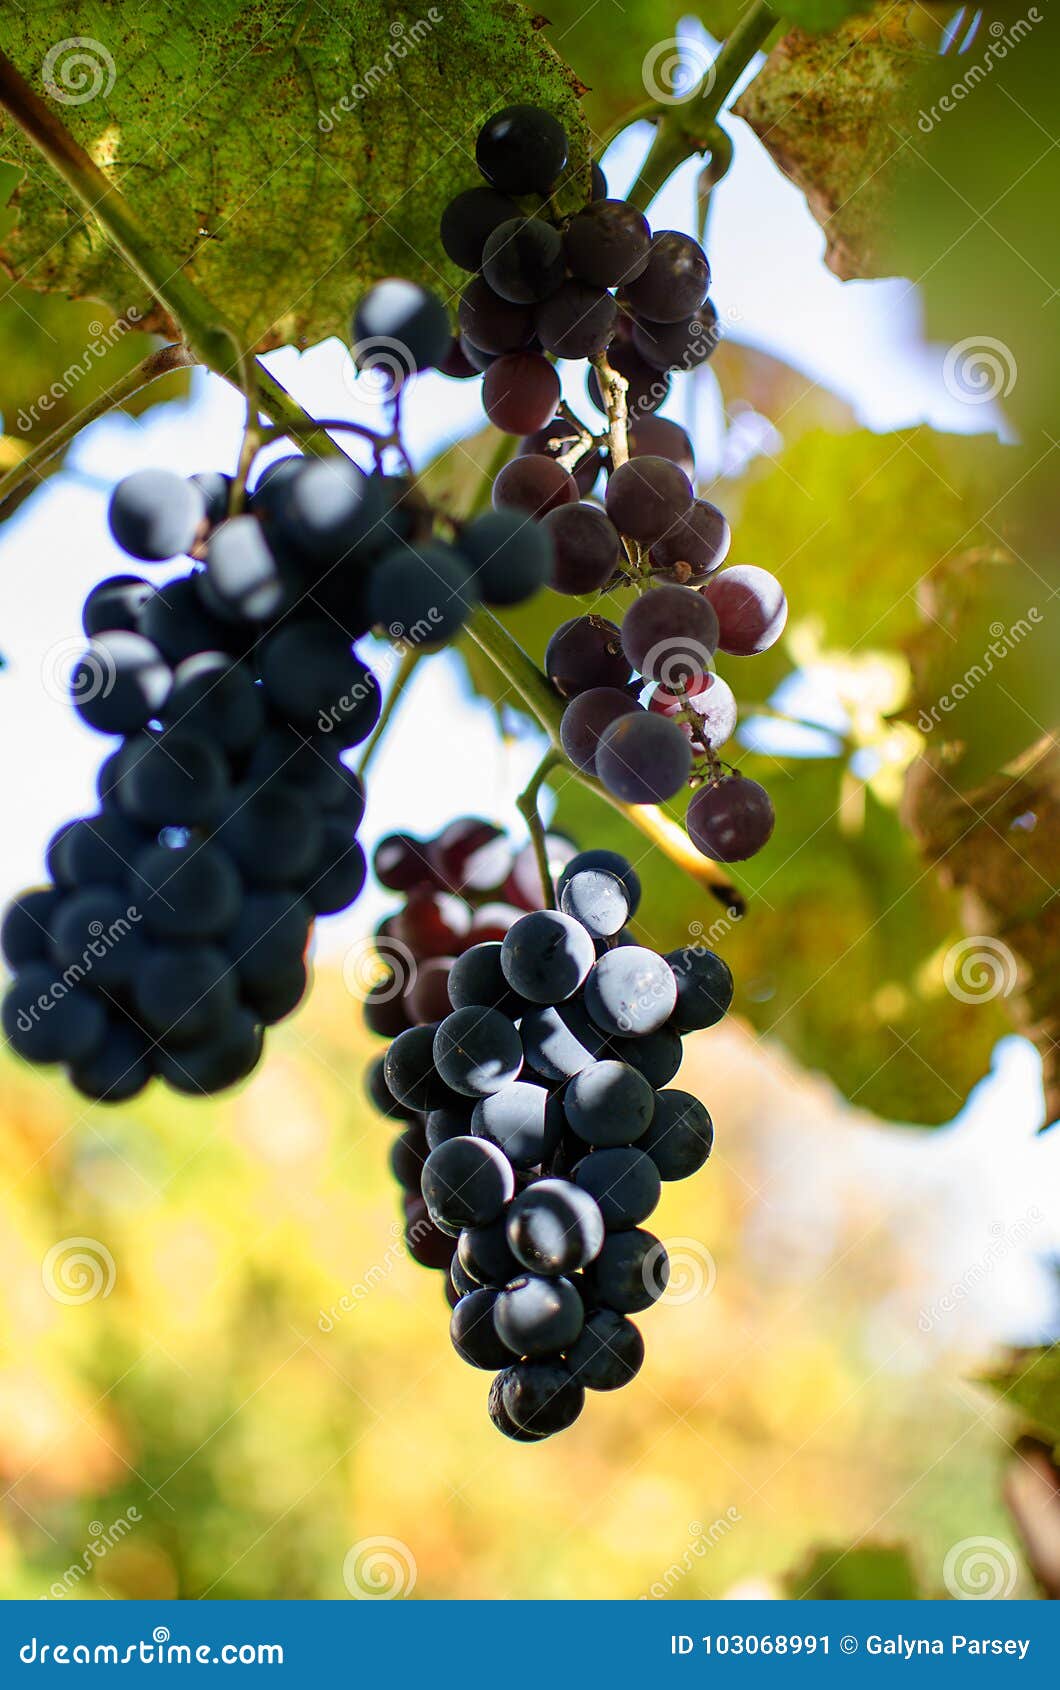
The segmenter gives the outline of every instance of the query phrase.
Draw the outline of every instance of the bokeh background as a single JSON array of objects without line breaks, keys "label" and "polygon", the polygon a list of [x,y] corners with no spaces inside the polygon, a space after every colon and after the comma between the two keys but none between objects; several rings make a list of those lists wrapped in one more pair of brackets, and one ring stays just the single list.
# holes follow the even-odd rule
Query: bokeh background
[{"label": "bokeh background", "polygon": [[[667,1192],[652,1224],[676,1262],[672,1294],[642,1320],[648,1359],[634,1388],[592,1401],[574,1429],[539,1448],[505,1443],[485,1418],[486,1380],[452,1354],[440,1284],[404,1257],[386,1127],[362,1097],[373,1042],[361,1026],[355,958],[390,899],[376,888],[317,933],[314,992],[272,1036],[263,1068],[234,1095],[200,1105],[154,1091],[116,1110],[87,1106],[63,1083],[0,1058],[0,1583],[5,1596],[105,1599],[160,1597],[639,1597],[805,1594],[1035,1595],[1021,1528],[1006,1502],[1027,1417],[982,1381],[1005,1367],[1010,1347],[1043,1345],[1055,1336],[1060,1148],[1045,1135],[1039,1055],[1021,1037],[998,1037],[991,1072],[936,1130],[868,1114],[744,1017],[689,1040],[679,1084],[705,1098],[717,1124],[717,1150],[701,1176]],[[822,265],[823,233],[747,127],[735,119],[736,162],[711,214],[710,249],[737,403],[704,371],[663,409],[689,428],[717,503],[810,432],[820,453],[854,428],[881,441],[921,423],[954,435],[1010,436],[1001,404],[966,404],[944,381],[946,347],[926,338],[918,289],[905,280],[841,283]],[[64,697],[85,591],[122,562],[105,534],[105,503],[113,481],[136,466],[234,467],[241,407],[223,384],[199,374],[141,413],[94,423],[55,474],[0,532],[0,721],[5,812],[0,835],[0,894],[39,880],[44,842],[61,821],[90,808],[99,743],[78,724]],[[459,659],[445,654],[421,667],[371,778],[366,844],[397,827],[428,833],[467,810],[518,825],[513,801],[541,749],[533,733],[474,695]],[[808,611],[794,605],[798,732],[761,716],[749,738],[784,787],[851,753],[851,721],[879,722],[896,684],[890,672],[825,661]],[[371,417],[342,347],[333,340],[305,354],[270,354],[275,373],[317,414]],[[409,446],[421,462],[478,427],[476,394],[428,375],[408,404]],[[721,912],[690,883],[666,881],[667,908],[643,911],[641,932],[711,923]],[[3,309],[23,313],[38,368],[60,353],[51,319],[14,290]],[[765,998],[798,960],[770,947],[768,897],[753,905]],[[657,226],[693,227],[695,169],[676,175],[653,217]],[[829,869],[808,861],[812,914],[826,934],[836,915]],[[617,191],[630,180],[646,136],[630,131],[604,161]],[[610,813],[599,809],[586,844],[609,841]],[[866,783],[888,774],[879,754],[859,766]],[[685,22],[690,53],[713,44]]]}]

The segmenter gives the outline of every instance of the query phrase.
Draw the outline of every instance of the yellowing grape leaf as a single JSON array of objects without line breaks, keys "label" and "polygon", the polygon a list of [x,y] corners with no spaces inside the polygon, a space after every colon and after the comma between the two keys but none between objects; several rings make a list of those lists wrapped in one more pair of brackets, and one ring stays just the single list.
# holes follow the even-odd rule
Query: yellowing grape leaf
[{"label": "yellowing grape leaf", "polygon": [[915,119],[930,73],[937,67],[937,28],[925,9],[914,1],[907,4],[879,3],[868,14],[852,16],[831,34],[817,35],[796,27],[773,48],[764,67],[733,107],[748,122],[780,168],[802,189],[827,238],[827,264],[842,278],[893,274],[888,225],[903,194],[909,171],[918,170]]},{"label": "yellowing grape leaf", "polygon": [[[552,111],[568,130],[572,157],[562,204],[585,199],[589,150],[575,81],[529,14],[511,0],[463,0],[459,6],[360,0],[353,8],[293,7],[284,0],[211,0],[210,6],[114,4],[97,1],[78,10],[76,37],[65,6],[45,4],[13,11],[6,19],[4,50],[131,203],[162,252],[224,312],[250,345],[306,344],[347,331],[351,308],[365,285],[394,271],[451,295],[463,280],[438,245],[438,216],[452,194],[479,181],[473,154],[478,127],[490,113],[512,102],[534,102]],[[12,203],[18,218],[3,240],[0,261],[36,289],[105,300],[120,312],[143,304],[141,285],[21,132],[5,125],[2,154],[25,169]]]}]

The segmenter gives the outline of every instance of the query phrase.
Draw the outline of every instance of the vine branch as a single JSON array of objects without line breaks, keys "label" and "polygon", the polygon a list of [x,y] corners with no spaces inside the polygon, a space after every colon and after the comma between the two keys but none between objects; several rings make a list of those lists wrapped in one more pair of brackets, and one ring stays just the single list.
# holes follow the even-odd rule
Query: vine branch
[{"label": "vine branch", "polygon": [[725,102],[756,52],[762,47],[779,20],[777,13],[763,0],[754,0],[726,39],[695,90],[685,99],[673,104],[653,103],[627,116],[627,123],[648,117],[656,120],[656,133],[636,179],[626,199],[643,213],[676,168],[688,157],[711,149],[713,128]]},{"label": "vine branch", "polygon": [[384,700],[378,721],[365,743],[357,768],[358,775],[364,778],[378,746],[381,742],[400,703],[421,657],[425,655],[424,649],[408,647],[404,651],[392,684]]},{"label": "vine branch", "polygon": [[547,838],[540,814],[538,800],[541,786],[551,770],[566,760],[563,753],[551,745],[536,768],[527,786],[515,802],[526,823],[533,847],[544,896],[545,908],[556,908],[556,895],[548,855]]}]

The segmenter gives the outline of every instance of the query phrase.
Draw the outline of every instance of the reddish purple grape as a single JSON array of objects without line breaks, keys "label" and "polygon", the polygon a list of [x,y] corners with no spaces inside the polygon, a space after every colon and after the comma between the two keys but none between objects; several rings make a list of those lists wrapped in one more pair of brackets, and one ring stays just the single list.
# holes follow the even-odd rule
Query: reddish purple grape
[{"label": "reddish purple grape", "polygon": [[690,318],[705,302],[710,282],[710,270],[705,254],[694,239],[678,231],[666,230],[654,235],[647,264],[641,274],[624,288],[623,302],[637,317],[656,323],[676,323]]},{"label": "reddish purple grape", "polygon": [[537,335],[544,350],[564,359],[591,358],[603,351],[611,341],[617,308],[612,295],[605,290],[574,280],[567,280],[538,307],[536,315]]},{"label": "reddish purple grape", "polygon": [[452,340],[447,354],[438,367],[440,373],[451,379],[460,380],[470,379],[481,372],[468,356],[462,337],[454,336]]},{"label": "reddish purple grape", "polygon": [[695,460],[692,442],[687,432],[672,420],[651,415],[636,417],[628,429],[628,448],[630,458],[649,455],[665,458],[677,464],[692,481],[695,474]]},{"label": "reddish purple grape", "polygon": [[380,840],[373,854],[373,870],[381,885],[390,890],[407,893],[417,887],[433,887],[437,884],[430,862],[426,843],[409,834],[391,834]]},{"label": "reddish purple grape", "polygon": [[486,121],[476,139],[476,161],[482,174],[494,188],[512,195],[548,194],[566,166],[568,153],[567,138],[562,126],[550,112],[528,104],[517,104],[502,109]]},{"label": "reddish purple grape", "polygon": [[687,511],[651,549],[650,562],[665,577],[681,582],[710,573],[721,565],[731,544],[731,529],[722,512],[707,501],[698,500]]},{"label": "reddish purple grape", "polygon": [[467,363],[476,374],[481,374],[485,372],[500,354],[487,352],[473,345],[466,335],[462,333],[458,337],[460,350]]},{"label": "reddish purple grape", "polygon": [[737,773],[722,776],[699,789],[690,802],[686,817],[687,832],[695,848],[706,857],[723,862],[743,861],[752,856],[766,844],[773,831],[775,818],[773,806],[768,794],[760,784]]},{"label": "reddish purple grape", "polygon": [[527,434],[545,425],[553,416],[560,397],[560,381],[554,368],[541,354],[530,352],[513,352],[497,359],[485,373],[482,386],[483,406],[490,421],[506,433]]},{"label": "reddish purple grape", "polygon": [[493,484],[492,501],[495,508],[513,508],[524,510],[538,518],[561,506],[579,501],[576,480],[553,459],[542,455],[529,454],[512,460],[500,470]]},{"label": "reddish purple grape", "polygon": [[502,354],[515,351],[528,345],[534,333],[533,311],[529,306],[510,302],[499,297],[481,276],[475,276],[465,289],[459,302],[458,317],[461,330],[473,346],[487,353]]},{"label": "reddish purple grape", "polygon": [[719,624],[719,649],[734,655],[750,655],[760,653],[772,646],[781,635],[787,619],[787,600],[780,582],[767,571],[756,566],[738,565],[725,570],[701,590],[716,612]]},{"label": "reddish purple grape", "polygon": [[566,755],[579,769],[589,773],[595,772],[595,757],[601,735],[617,718],[639,711],[642,707],[629,693],[613,686],[592,687],[577,695],[567,704],[560,722],[560,739]]},{"label": "reddish purple grape", "polygon": [[552,541],[554,554],[553,571],[550,584],[555,591],[567,595],[579,595],[600,591],[610,582],[622,558],[621,542],[617,531],[605,512],[587,502],[563,505],[550,512],[543,520],[542,525]]},{"label": "reddish purple grape", "polygon": [[564,253],[571,272],[577,279],[601,288],[612,288],[635,279],[645,269],[652,239],[647,219],[634,207],[624,201],[604,199],[595,201],[572,219],[564,238]]},{"label": "reddish purple grape", "polygon": [[437,1022],[445,1018],[451,1011],[447,987],[449,973],[455,960],[452,955],[426,959],[418,965],[412,983],[402,999],[409,1023],[419,1025]]},{"label": "reddish purple grape", "polygon": [[623,652],[619,628],[612,622],[600,616],[586,615],[566,621],[555,630],[546,648],[545,670],[556,689],[564,698],[571,698],[593,687],[624,687],[629,678],[629,664]]},{"label": "reddish purple grape", "polygon": [[471,912],[462,900],[448,893],[436,892],[417,888],[411,892],[404,907],[392,917],[393,937],[408,948],[418,960],[457,954],[464,948],[471,924]]},{"label": "reddish purple grape", "polygon": [[690,739],[693,731],[691,724],[681,718],[683,710],[692,710],[699,728],[712,749],[716,750],[726,743],[736,728],[738,715],[735,697],[727,683],[715,673],[709,672],[701,677],[699,683],[682,697],[662,686],[656,687],[649,702],[649,710],[677,721]]},{"label": "reddish purple grape", "polygon": [[601,734],[595,757],[595,772],[606,789],[624,802],[635,804],[663,802],[672,797],[687,783],[691,772],[692,758],[690,743],[678,725],[664,717],[639,710],[616,720]]},{"label": "reddish purple grape", "polygon": [[679,691],[700,681],[710,669],[718,638],[717,619],[707,601],[698,593],[679,586],[662,585],[643,594],[627,610],[622,627],[622,646],[632,668],[647,680],[657,681],[671,690]]},{"label": "reddish purple grape", "polygon": [[464,816],[450,822],[428,847],[428,858],[437,880],[449,891],[476,896],[492,892],[502,885],[510,870],[511,852],[502,829],[481,818]]},{"label": "reddish purple grape", "polygon": [[655,544],[693,504],[693,488],[684,472],[668,459],[651,456],[641,456],[618,466],[609,479],[605,497],[607,514],[620,532],[645,544]]}]

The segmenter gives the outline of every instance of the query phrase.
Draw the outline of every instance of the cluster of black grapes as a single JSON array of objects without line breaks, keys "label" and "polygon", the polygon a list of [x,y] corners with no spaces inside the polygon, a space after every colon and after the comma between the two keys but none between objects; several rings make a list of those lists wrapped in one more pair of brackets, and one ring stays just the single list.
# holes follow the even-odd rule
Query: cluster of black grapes
[{"label": "cluster of black grapes", "polygon": [[[644,1358],[643,1340],[630,1315],[648,1308],[665,1290],[670,1270],[664,1246],[642,1226],[659,1202],[662,1181],[686,1178],[706,1163],[714,1132],[707,1109],[690,1094],[669,1086],[680,1066],[683,1034],[717,1023],[732,1002],[732,978],[722,959],[699,945],[663,956],[634,942],[626,927],[641,898],[637,874],[617,852],[594,850],[570,855],[556,883],[560,907],[519,913],[501,937],[482,937],[445,962],[445,994],[418,1001],[369,1075],[369,1095],[384,1115],[405,1123],[390,1160],[404,1192],[407,1247],[421,1264],[447,1272],[453,1346],[465,1361],[495,1374],[487,1407],[497,1429],[519,1441],[537,1441],[571,1425],[582,1409],[586,1389],[612,1390],[632,1381]],[[412,877],[414,855],[405,848],[400,876],[396,843],[381,866],[393,881]],[[393,1030],[369,1006],[369,1025],[390,1036]],[[419,856],[437,877],[437,850]],[[430,880],[402,890],[427,893]]]},{"label": "cluster of black grapes", "polygon": [[[132,558],[157,565],[181,554],[205,556],[206,562],[158,587],[133,573],[104,580],[86,598],[82,620],[88,643],[70,682],[74,706],[86,725],[119,741],[99,769],[99,811],[62,826],[46,849],[50,885],[21,894],[4,915],[1,944],[15,977],[2,1007],[4,1028],[16,1052],[31,1062],[65,1064],[75,1087],[93,1100],[125,1101],[157,1075],[179,1091],[209,1094],[246,1076],[261,1057],[263,1029],[293,1011],[307,989],[306,948],[313,919],[348,908],[365,884],[366,860],[355,836],[365,810],[362,783],[341,755],[368,735],[381,708],[378,681],[354,651],[351,630],[293,584],[297,556],[303,584],[339,562],[352,534],[325,525],[341,501],[326,492],[350,488],[364,504],[361,472],[294,457],[274,465],[259,479],[245,514],[228,517],[229,481],[222,474],[182,478],[168,471],[137,471],[116,486],[109,512],[112,535]],[[281,569],[264,532],[274,522],[287,536]]]},{"label": "cluster of black grapes", "polygon": [[[596,613],[572,618],[557,629],[546,654],[548,676],[568,704],[563,721],[562,744],[574,763],[627,803],[662,802],[693,786],[686,826],[694,846],[714,860],[737,861],[753,855],[772,835],[774,812],[766,790],[720,762],[717,753],[736,729],[736,699],[713,665],[718,649],[740,657],[765,650],[781,635],[786,619],[786,597],[773,575],[752,565],[719,571],[730,545],[729,525],[715,505],[694,496],[694,454],[685,430],[652,414],[668,393],[672,370],[692,371],[711,355],[719,337],[706,256],[695,239],[675,231],[652,232],[639,209],[609,196],[603,174],[594,165],[591,202],[564,223],[553,216],[551,195],[567,164],[567,137],[553,116],[536,108],[516,105],[493,116],[480,131],[475,155],[486,184],[460,193],[443,212],[440,237],[450,259],[475,274],[459,300],[460,333],[441,369],[455,377],[483,371],[483,408],[497,428],[524,436],[517,456],[501,469],[492,488],[495,510],[520,512],[552,542],[549,586],[572,596],[603,594],[625,584],[639,593],[618,624]],[[555,361],[604,355],[626,384],[621,462],[610,429],[598,437],[559,414],[560,384]],[[587,391],[595,407],[608,411],[607,378],[594,366]],[[608,472],[603,504],[590,499],[601,468]]]}]

